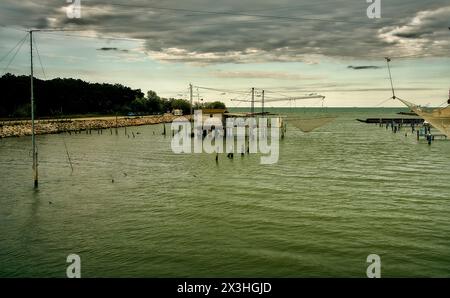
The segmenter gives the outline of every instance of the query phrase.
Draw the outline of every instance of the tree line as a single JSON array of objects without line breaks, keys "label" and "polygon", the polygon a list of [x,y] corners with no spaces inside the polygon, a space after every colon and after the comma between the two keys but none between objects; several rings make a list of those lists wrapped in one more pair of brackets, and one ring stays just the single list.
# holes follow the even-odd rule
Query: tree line
[{"label": "tree line", "polygon": [[[120,84],[92,83],[78,79],[68,78],[57,78],[49,80],[43,80],[34,78],[34,94],[37,117],[54,117],[70,115],[84,115],[88,114],[109,115],[137,115],[160,114],[180,108],[184,114],[189,114],[191,106],[189,100],[159,97],[156,92],[150,90],[145,94],[139,89],[134,89]],[[31,108],[30,97],[30,76],[17,76],[9,73],[0,77],[0,118],[11,117],[18,118],[29,117]],[[193,108],[226,108],[222,102],[211,102],[213,103],[196,104]]]}]

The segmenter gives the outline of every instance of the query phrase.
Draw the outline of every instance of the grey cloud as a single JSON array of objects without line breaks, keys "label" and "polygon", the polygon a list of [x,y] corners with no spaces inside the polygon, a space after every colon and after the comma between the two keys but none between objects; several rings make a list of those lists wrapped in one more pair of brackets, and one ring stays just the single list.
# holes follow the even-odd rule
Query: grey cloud
[{"label": "grey cloud", "polygon": [[[155,59],[168,62],[183,62],[201,64],[262,62],[299,62],[316,63],[324,57],[347,60],[364,59],[380,60],[385,56],[403,56],[408,55],[449,57],[449,34],[447,29],[450,16],[450,7],[447,0],[418,1],[402,0],[382,4],[382,19],[373,21],[366,17],[367,2],[363,1],[340,0],[330,1],[300,2],[296,0],[263,1],[255,0],[231,0],[225,1],[195,0],[139,1],[109,2],[105,0],[82,2],[82,19],[68,19],[62,7],[62,1],[52,0],[36,2],[28,0],[20,1],[6,0],[0,4],[0,17],[7,25],[28,27],[62,27],[96,32],[100,36],[119,36],[143,40],[143,51]],[[151,7],[184,9],[203,11],[197,12],[157,9]],[[261,17],[267,15],[283,17],[286,19]],[[342,20],[347,22],[329,22],[329,20]],[[219,12],[224,14],[209,13],[204,11]],[[233,15],[229,12],[242,15]]]}]

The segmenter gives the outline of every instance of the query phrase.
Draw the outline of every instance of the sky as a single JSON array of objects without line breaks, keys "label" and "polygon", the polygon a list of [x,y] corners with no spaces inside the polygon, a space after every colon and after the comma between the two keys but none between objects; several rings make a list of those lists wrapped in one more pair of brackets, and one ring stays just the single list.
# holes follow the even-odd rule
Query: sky
[{"label": "sky", "polygon": [[[386,107],[403,106],[399,101],[393,100],[385,57],[391,57],[391,70],[397,96],[421,105],[438,106],[448,100],[450,85],[450,2],[446,0],[381,0],[380,19],[367,17],[368,0],[270,0],[148,0],[80,1],[81,18],[71,18],[72,7],[68,0],[17,1],[1,0],[0,5],[0,73],[29,74],[29,41],[25,37],[28,29],[59,29],[34,33],[35,75],[42,79],[61,77],[71,77],[93,82],[119,83],[145,91],[153,90],[163,97],[188,98],[188,86],[192,82],[194,99],[208,101],[220,100],[231,106],[246,107],[249,103],[231,100],[248,100],[251,88],[256,88],[256,99],[260,98],[260,90],[264,89],[267,99],[284,99],[265,106],[303,107],[324,105],[330,107]],[[324,103],[320,99],[288,100],[314,92],[326,96]]]}]

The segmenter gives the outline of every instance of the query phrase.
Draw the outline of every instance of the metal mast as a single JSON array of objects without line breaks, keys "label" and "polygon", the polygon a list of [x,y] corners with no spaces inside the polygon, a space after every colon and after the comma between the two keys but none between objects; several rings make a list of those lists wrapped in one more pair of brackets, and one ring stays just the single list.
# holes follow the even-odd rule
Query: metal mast
[{"label": "metal mast", "polygon": [[252,93],[251,108],[251,112],[253,115],[254,111],[254,94],[255,88],[252,88]]},{"label": "metal mast", "polygon": [[390,64],[388,63],[392,60],[388,57],[384,58],[386,59],[388,68],[389,75],[391,86],[393,97],[391,98],[396,99],[395,92],[393,84],[391,72],[390,68]]},{"label": "metal mast", "polygon": [[33,72],[33,45],[32,47],[33,41],[33,30],[29,30],[30,38],[30,63],[31,61],[30,70],[30,83],[31,91],[30,89],[31,99],[31,115],[32,137],[32,145],[33,163],[33,167],[32,165],[33,172],[34,188],[38,188],[38,162],[36,145],[35,126],[35,108],[34,101]]},{"label": "metal mast", "polygon": [[262,90],[262,113],[264,113],[264,102],[265,90]]},{"label": "metal mast", "polygon": [[193,112],[193,85],[191,84],[189,85],[190,93],[190,114],[192,118]]}]

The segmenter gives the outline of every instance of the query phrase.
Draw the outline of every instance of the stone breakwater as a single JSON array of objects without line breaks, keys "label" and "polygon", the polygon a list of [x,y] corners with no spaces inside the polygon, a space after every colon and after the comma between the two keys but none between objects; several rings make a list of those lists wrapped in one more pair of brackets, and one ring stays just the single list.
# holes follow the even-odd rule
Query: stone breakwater
[{"label": "stone breakwater", "polygon": [[[132,126],[151,125],[153,124],[168,123],[179,117],[169,114],[164,115],[135,117],[110,117],[88,118],[81,119],[51,120],[39,120],[35,121],[35,131],[37,135],[46,134],[53,134],[67,132],[76,132],[90,130],[106,129]],[[4,121],[0,123],[0,138],[11,137],[30,136],[32,132],[31,129],[31,121]],[[191,116],[183,116],[189,119]]]}]

